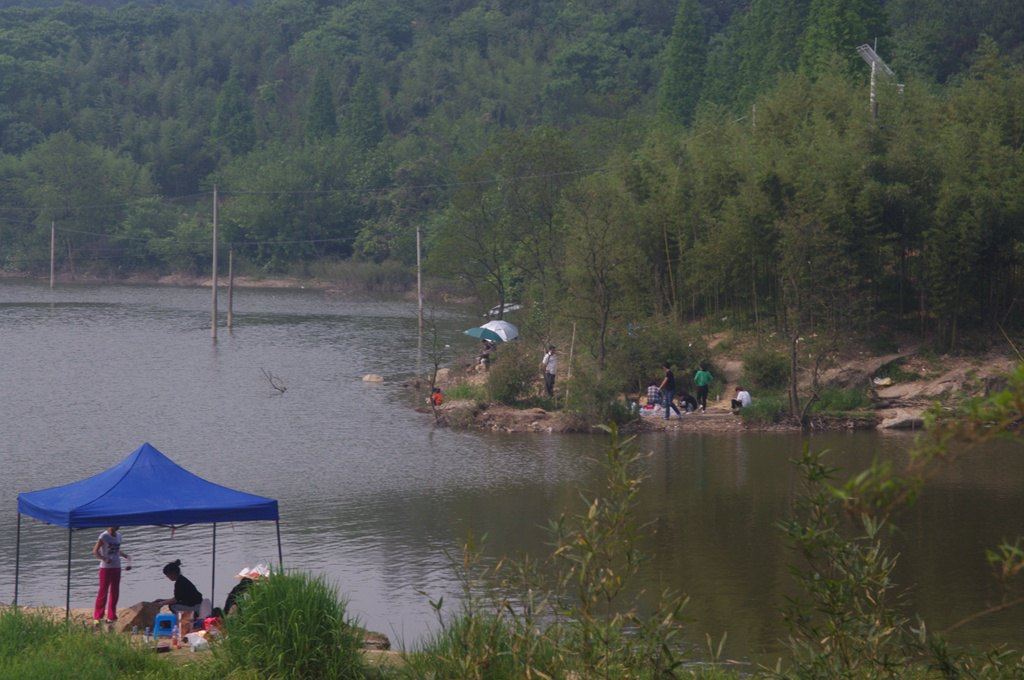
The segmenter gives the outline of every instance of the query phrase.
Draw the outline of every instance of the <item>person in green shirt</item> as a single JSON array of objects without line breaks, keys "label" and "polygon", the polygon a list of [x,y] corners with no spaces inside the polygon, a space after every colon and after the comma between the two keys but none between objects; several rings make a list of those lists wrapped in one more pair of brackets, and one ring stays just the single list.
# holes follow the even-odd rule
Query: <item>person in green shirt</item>
[{"label": "person in green shirt", "polygon": [[693,380],[697,388],[696,398],[702,412],[706,412],[707,398],[710,384],[713,380],[712,374],[708,371],[702,365],[695,374]]}]

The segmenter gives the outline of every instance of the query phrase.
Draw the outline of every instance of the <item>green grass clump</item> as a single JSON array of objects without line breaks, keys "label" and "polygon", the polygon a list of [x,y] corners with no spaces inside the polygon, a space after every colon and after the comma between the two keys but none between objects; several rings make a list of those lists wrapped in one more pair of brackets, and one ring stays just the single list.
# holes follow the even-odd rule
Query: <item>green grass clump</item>
[{"label": "green grass clump", "polygon": [[466,382],[462,382],[451,386],[444,391],[445,400],[467,400],[479,402],[484,402],[487,398],[486,388],[482,385],[473,384]]},{"label": "green grass clump", "polygon": [[745,422],[762,425],[779,423],[786,417],[788,404],[782,397],[766,395],[754,399],[750,406],[740,410],[740,414]]},{"label": "green grass clump", "polygon": [[446,623],[442,630],[429,639],[420,650],[406,655],[401,677],[408,678],[481,678],[496,679],[525,677],[525,666],[551,674],[549,654],[531,655],[530,661],[525,661],[522,654],[517,653],[517,641],[509,623],[495,616],[467,610],[455,619]]},{"label": "green grass clump", "polygon": [[181,677],[182,669],[168,664],[147,650],[136,645],[126,636],[104,633],[80,626],[51,620],[43,615],[15,609],[0,612],[0,677],[24,680],[49,680],[53,678],[75,678],[79,680],[108,680],[119,677],[149,677],[170,678]]},{"label": "green grass clump", "polygon": [[240,670],[253,672],[255,676],[285,680],[328,680],[366,677],[367,669],[361,651],[363,634],[346,615],[346,610],[337,590],[323,578],[304,573],[278,574],[256,582],[240,599],[238,613],[227,617],[224,640],[213,647],[217,664],[226,674]]},{"label": "green grass clump", "polygon": [[862,410],[870,407],[871,403],[867,395],[863,390],[855,389],[848,389],[830,388],[822,391],[819,395],[818,399],[812,406],[812,411],[822,413],[838,413]]}]

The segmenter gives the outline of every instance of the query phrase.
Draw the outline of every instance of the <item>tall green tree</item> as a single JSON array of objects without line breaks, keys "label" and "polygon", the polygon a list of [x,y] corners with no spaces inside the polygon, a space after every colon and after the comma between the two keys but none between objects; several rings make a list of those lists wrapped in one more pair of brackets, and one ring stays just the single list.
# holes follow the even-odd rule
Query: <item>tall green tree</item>
[{"label": "tall green tree", "polygon": [[609,347],[610,334],[614,323],[625,315],[634,315],[646,285],[648,265],[641,256],[631,204],[618,179],[596,174],[572,190],[565,204],[563,217],[566,227],[565,265],[567,278],[567,314],[584,322],[599,369],[604,369]]},{"label": "tall green tree", "polygon": [[742,52],[740,69],[742,81],[740,96],[743,101],[750,101],[760,92],[771,86],[779,73],[792,71],[797,68],[800,56],[800,43],[809,7],[809,0],[753,0],[743,23],[742,40]]},{"label": "tall green tree", "polygon": [[807,22],[801,46],[800,68],[805,73],[814,77],[827,69],[836,56],[852,73],[862,63],[855,50],[858,45],[869,43],[886,35],[886,26],[882,0],[812,0],[808,11]]},{"label": "tall green tree", "polygon": [[344,121],[344,129],[348,136],[362,149],[370,149],[376,147],[383,138],[385,131],[384,122],[380,104],[380,95],[376,78],[368,68],[363,68],[351,92]]},{"label": "tall green tree", "polygon": [[664,55],[663,71],[658,94],[658,105],[660,113],[668,120],[675,123],[687,124],[691,121],[702,92],[705,66],[707,59],[707,40],[700,6],[697,0],[681,0],[674,23],[672,33]]},{"label": "tall green tree", "polygon": [[307,140],[315,140],[328,136],[332,136],[337,133],[338,127],[333,95],[328,77],[323,69],[318,69],[313,84],[307,107],[305,123]]},{"label": "tall green tree", "polygon": [[255,141],[255,132],[252,105],[242,86],[239,75],[236,70],[230,76],[217,97],[211,131],[212,135],[217,142],[234,154],[245,153],[251,149]]}]

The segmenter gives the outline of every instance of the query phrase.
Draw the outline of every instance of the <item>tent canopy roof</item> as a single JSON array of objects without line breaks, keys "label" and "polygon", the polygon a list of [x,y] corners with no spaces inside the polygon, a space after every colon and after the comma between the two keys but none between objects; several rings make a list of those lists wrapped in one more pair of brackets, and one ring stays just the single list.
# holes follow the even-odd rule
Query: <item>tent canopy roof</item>
[{"label": "tent canopy roof", "polygon": [[147,442],[118,464],[89,478],[65,485],[18,495],[18,511],[47,523],[68,528],[80,528],[105,526],[174,525],[202,523],[274,520],[279,518],[277,500],[245,493],[209,482],[182,468]]}]

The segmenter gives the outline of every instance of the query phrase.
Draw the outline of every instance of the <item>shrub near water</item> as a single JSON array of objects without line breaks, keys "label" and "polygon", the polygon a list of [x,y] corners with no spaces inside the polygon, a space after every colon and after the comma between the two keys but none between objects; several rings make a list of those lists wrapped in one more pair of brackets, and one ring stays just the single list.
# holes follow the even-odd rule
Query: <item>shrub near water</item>
[{"label": "shrub near water", "polygon": [[533,392],[534,384],[540,377],[540,363],[541,355],[531,352],[529,347],[518,342],[500,344],[496,352],[487,377],[487,391],[493,401],[509,405],[513,405]]},{"label": "shrub near water", "polygon": [[766,395],[754,399],[751,406],[741,409],[740,414],[745,422],[764,425],[779,423],[787,416],[787,403],[782,397]]},{"label": "shrub near water", "polygon": [[261,677],[298,680],[328,680],[366,677],[366,670],[361,651],[362,634],[346,616],[345,607],[336,589],[322,578],[303,573],[274,574],[268,579],[257,581],[241,599],[238,613],[226,618],[226,634],[222,642],[215,646],[215,655],[225,671],[249,670]]}]

